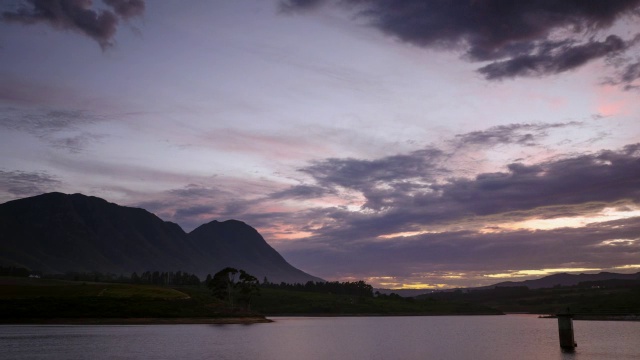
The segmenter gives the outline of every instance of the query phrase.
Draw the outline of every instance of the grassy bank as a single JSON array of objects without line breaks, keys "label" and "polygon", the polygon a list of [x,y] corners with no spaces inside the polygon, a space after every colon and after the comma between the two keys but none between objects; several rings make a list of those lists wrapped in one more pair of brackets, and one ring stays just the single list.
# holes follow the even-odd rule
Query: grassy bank
[{"label": "grassy bank", "polygon": [[74,282],[69,281],[2,277],[0,281],[0,321],[7,323],[27,323],[31,322],[52,323],[89,322],[125,322],[142,323],[146,322],[215,323],[222,323],[230,321],[225,319],[252,319],[251,322],[264,321],[264,317],[255,313],[236,309],[230,309],[223,303],[213,298],[205,291],[196,287],[173,288],[145,285]]},{"label": "grassy bank", "polygon": [[260,295],[254,299],[252,309],[260,313],[271,315],[393,315],[456,315],[468,314],[472,315],[501,314],[501,312],[483,305],[479,305],[466,302],[458,302],[434,300],[421,300],[401,298],[397,299],[366,297],[297,291],[263,288]]},{"label": "grassy bank", "polygon": [[420,297],[450,301],[462,301],[491,307],[506,312],[522,312],[538,314],[554,314],[566,311],[567,307],[574,313],[584,315],[584,318],[603,318],[624,317],[630,315],[638,316],[640,312],[640,286],[633,284],[626,284],[618,285],[614,282],[609,282],[605,285],[589,286],[558,287],[539,289],[530,289],[523,287],[500,288],[465,292],[459,291],[428,294]]},{"label": "grassy bank", "polygon": [[203,286],[168,287],[148,285],[80,282],[59,280],[1,277],[0,282],[0,321],[4,323],[129,324],[203,323],[252,323],[269,321],[260,314],[277,315],[349,316],[354,315],[471,315],[501,314],[501,312],[486,306],[463,301],[422,300],[398,298],[342,295],[266,288],[261,288],[259,295],[253,298],[250,311],[243,309],[231,309],[223,302],[213,297],[210,290]]}]

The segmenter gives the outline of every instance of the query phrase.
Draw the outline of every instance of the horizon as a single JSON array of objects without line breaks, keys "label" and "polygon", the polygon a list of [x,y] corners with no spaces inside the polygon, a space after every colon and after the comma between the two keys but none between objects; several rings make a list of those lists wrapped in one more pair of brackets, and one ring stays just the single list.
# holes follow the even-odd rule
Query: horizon
[{"label": "horizon", "polygon": [[558,273],[601,272],[634,273],[640,271],[640,96],[640,0],[591,3],[515,2],[461,2],[296,0],[194,1],[188,3],[95,1],[89,2],[20,0],[0,5],[0,167],[0,203],[49,192],[80,193],[125,206],[140,207],[188,231],[213,220],[236,219],[254,227],[292,266],[329,281],[363,280],[377,288],[434,289],[483,286],[505,281],[521,281]]}]

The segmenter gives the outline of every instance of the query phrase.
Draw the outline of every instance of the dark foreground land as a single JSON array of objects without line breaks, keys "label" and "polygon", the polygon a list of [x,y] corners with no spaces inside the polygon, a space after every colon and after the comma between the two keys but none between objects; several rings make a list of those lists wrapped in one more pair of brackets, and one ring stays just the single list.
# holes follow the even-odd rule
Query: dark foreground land
[{"label": "dark foreground land", "polygon": [[269,315],[296,315],[319,316],[346,316],[355,315],[396,316],[407,315],[418,316],[441,315],[503,315],[501,311],[482,305],[461,301],[454,301],[430,299],[418,299],[386,296],[378,297],[344,295],[263,288],[260,296],[256,298],[252,308],[261,313]]},{"label": "dark foreground land", "polygon": [[78,282],[60,280],[38,279],[11,277],[0,277],[0,323],[7,323],[125,324],[153,324],[198,323],[213,324],[270,322],[264,316],[244,309],[232,309],[196,287],[172,288],[148,285]]},{"label": "dark foreground land", "polygon": [[606,280],[608,281],[586,282],[573,286],[559,286],[537,289],[530,289],[526,286],[504,287],[499,287],[492,289],[444,292],[422,295],[417,298],[426,299],[430,298],[446,301],[462,301],[494,308],[507,313],[555,314],[566,312],[568,308],[572,314],[576,314],[575,319],[594,320],[640,320],[640,281],[634,280]]},{"label": "dark foreground land", "polygon": [[358,296],[264,288],[252,300],[250,307],[231,307],[225,302],[215,298],[205,286],[192,286],[170,287],[151,285],[104,283],[10,277],[0,277],[0,323],[79,324],[201,324],[249,323],[270,322],[264,315],[348,316],[367,315],[497,315],[503,312],[485,306],[466,302],[429,299],[421,300],[396,297],[380,297]]}]

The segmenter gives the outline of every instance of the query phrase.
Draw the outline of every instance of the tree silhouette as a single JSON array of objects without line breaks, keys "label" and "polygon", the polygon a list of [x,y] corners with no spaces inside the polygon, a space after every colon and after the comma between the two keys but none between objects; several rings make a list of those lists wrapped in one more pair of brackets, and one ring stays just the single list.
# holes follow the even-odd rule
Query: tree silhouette
[{"label": "tree silhouette", "polygon": [[253,275],[249,274],[243,270],[240,270],[239,280],[236,285],[239,289],[239,300],[245,304],[246,310],[250,310],[251,301],[254,296],[260,294],[260,284],[257,278]]},{"label": "tree silhouette", "polygon": [[238,270],[234,268],[230,267],[226,267],[215,274],[207,285],[212,290],[214,297],[215,297],[221,300],[226,300],[230,307],[233,307],[233,298],[232,294],[235,286],[235,280]]}]

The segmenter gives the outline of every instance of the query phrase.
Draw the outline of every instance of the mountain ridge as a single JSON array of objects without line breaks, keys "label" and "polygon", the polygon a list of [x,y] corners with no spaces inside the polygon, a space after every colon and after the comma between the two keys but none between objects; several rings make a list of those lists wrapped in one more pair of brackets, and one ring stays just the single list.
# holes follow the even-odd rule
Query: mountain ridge
[{"label": "mountain ridge", "polygon": [[593,274],[584,273],[576,274],[572,274],[564,272],[550,275],[537,279],[526,280],[517,282],[511,281],[501,282],[488,286],[476,288],[471,288],[475,290],[482,289],[489,289],[499,287],[504,287],[525,286],[531,289],[549,288],[556,286],[575,286],[582,282],[586,282],[610,280],[636,280],[640,279],[640,272],[637,273],[627,274],[607,272],[601,272]]},{"label": "mountain ridge", "polygon": [[628,274],[608,272],[601,272],[593,274],[584,273],[576,274],[571,274],[566,273],[560,273],[548,275],[541,278],[519,281],[507,281],[480,287],[455,288],[440,290],[418,289],[374,289],[381,293],[386,294],[395,293],[401,296],[410,297],[436,292],[449,292],[459,290],[466,291],[487,290],[494,289],[498,287],[518,287],[525,286],[532,290],[536,289],[549,288],[556,286],[573,286],[587,282],[594,282],[612,280],[640,280],[640,272]]},{"label": "mountain ridge", "polygon": [[80,194],[66,194],[55,192],[10,201],[0,205],[0,264],[12,266],[20,266],[35,270],[57,273],[72,271],[95,271],[119,273],[139,272],[149,270],[176,271],[181,270],[204,276],[228,266],[244,269],[261,280],[265,277],[272,281],[297,282],[324,281],[292,266],[252,227],[238,220],[212,221],[187,234],[178,224],[163,220],[145,209],[118,205],[97,197]]}]

